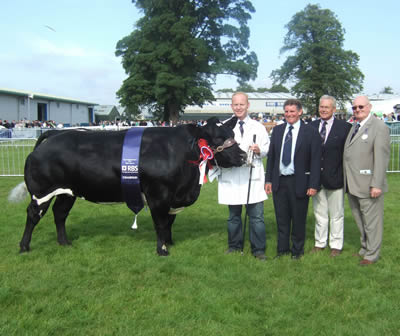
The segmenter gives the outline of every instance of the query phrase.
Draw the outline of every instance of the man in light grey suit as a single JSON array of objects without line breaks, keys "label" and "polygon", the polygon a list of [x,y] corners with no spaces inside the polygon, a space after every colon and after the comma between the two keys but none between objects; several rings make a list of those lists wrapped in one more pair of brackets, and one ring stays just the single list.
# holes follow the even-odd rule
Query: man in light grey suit
[{"label": "man in light grey suit", "polygon": [[352,107],[355,121],[349,133],[344,146],[343,165],[345,189],[347,186],[349,204],[354,218],[360,231],[361,248],[357,255],[361,257],[360,265],[369,265],[375,263],[379,258],[383,232],[384,193],[388,190],[386,175],[390,154],[390,141],[389,128],[380,120],[370,114],[371,104],[366,96],[360,96],[354,99]]}]

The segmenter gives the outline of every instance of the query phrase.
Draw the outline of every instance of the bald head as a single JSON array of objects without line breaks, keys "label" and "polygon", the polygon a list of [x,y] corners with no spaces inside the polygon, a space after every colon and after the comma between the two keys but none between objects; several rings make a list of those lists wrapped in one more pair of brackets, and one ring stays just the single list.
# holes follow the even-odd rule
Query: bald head
[{"label": "bald head", "polygon": [[369,115],[372,107],[369,100],[367,96],[363,95],[355,98],[352,105],[353,114],[356,121],[360,122],[366,119]]}]

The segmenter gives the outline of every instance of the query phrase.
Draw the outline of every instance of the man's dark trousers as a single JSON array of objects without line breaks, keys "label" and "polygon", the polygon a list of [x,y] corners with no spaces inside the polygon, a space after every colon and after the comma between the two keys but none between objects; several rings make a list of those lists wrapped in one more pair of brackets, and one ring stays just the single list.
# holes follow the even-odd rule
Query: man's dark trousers
[{"label": "man's dark trousers", "polygon": [[[278,254],[283,254],[291,252],[292,255],[303,255],[304,253],[305,234],[306,226],[305,226],[307,214],[309,198],[308,196],[301,198],[296,197],[295,182],[295,175],[289,176],[279,176],[279,186],[278,190],[273,192],[273,199],[276,218],[278,231],[278,241],[277,250]],[[292,244],[292,249],[290,250],[289,238],[291,238]]]}]

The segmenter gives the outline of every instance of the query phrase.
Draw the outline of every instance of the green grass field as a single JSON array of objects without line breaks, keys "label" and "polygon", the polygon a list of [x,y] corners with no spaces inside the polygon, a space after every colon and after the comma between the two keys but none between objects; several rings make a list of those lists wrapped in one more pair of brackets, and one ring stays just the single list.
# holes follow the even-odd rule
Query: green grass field
[{"label": "green grass field", "polygon": [[253,335],[400,335],[400,261],[398,246],[400,239],[399,212],[400,176],[392,173],[389,177],[390,191],[385,197],[385,228],[381,259],[378,263],[367,267],[360,267],[357,259],[351,256],[359,249],[359,234],[346,202],[344,252],[335,259],[330,258],[328,250],[316,255],[308,254],[313,246],[314,217],[310,206],[307,228],[306,254],[302,260],[296,262],[288,257],[273,260],[276,248],[276,226],[271,199],[265,202],[265,218],[267,230],[267,262],[260,262],[250,255],[248,241],[246,241],[245,255],[223,255],[227,244],[226,221],[228,208],[217,204],[217,183],[206,184],[197,203],[178,215],[173,230],[175,245],[170,248],[170,257],[158,257],[155,252],[155,235],[149,212],[143,209],[139,216],[139,229],[135,232],[130,229],[133,217],[126,205],[98,205],[79,200],[72,210],[67,223],[67,231],[73,246],[67,247],[58,246],[51,211],[42,219],[33,234],[30,253],[20,255],[18,243],[22,236],[28,199],[20,204],[7,204],[7,194],[22,178],[0,178],[0,198],[2,213],[0,229],[0,335]]}]

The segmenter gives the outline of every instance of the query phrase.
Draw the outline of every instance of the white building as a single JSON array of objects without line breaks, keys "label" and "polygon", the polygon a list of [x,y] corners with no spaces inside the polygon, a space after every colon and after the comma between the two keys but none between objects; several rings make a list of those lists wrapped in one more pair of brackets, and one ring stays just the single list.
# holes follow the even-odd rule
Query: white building
[{"label": "white building", "polygon": [[33,92],[0,88],[0,119],[11,121],[28,120],[36,120],[43,121],[52,120],[58,123],[62,123],[66,125],[87,125],[95,121],[94,114],[94,109],[95,103],[68,98]]},{"label": "white building", "polygon": [[[206,119],[213,116],[217,116],[221,118],[227,118],[232,115],[231,102],[232,92],[225,93],[217,92],[213,94],[216,100],[210,103],[206,103],[201,107],[196,105],[192,106],[188,106],[185,108],[185,112],[181,119]],[[250,106],[249,109],[249,113],[257,115],[261,113],[273,116],[274,115],[279,115],[283,114],[283,105],[286,100],[296,98],[288,93],[256,93],[248,93]]]},{"label": "white building", "polygon": [[[384,116],[382,114],[388,115],[391,113],[396,112],[396,105],[400,104],[400,96],[395,94],[376,94],[372,95],[368,95],[368,99],[369,99],[372,107],[370,111],[380,117]],[[346,106],[346,108],[349,114],[353,114],[351,107],[353,105],[349,102]]]}]

